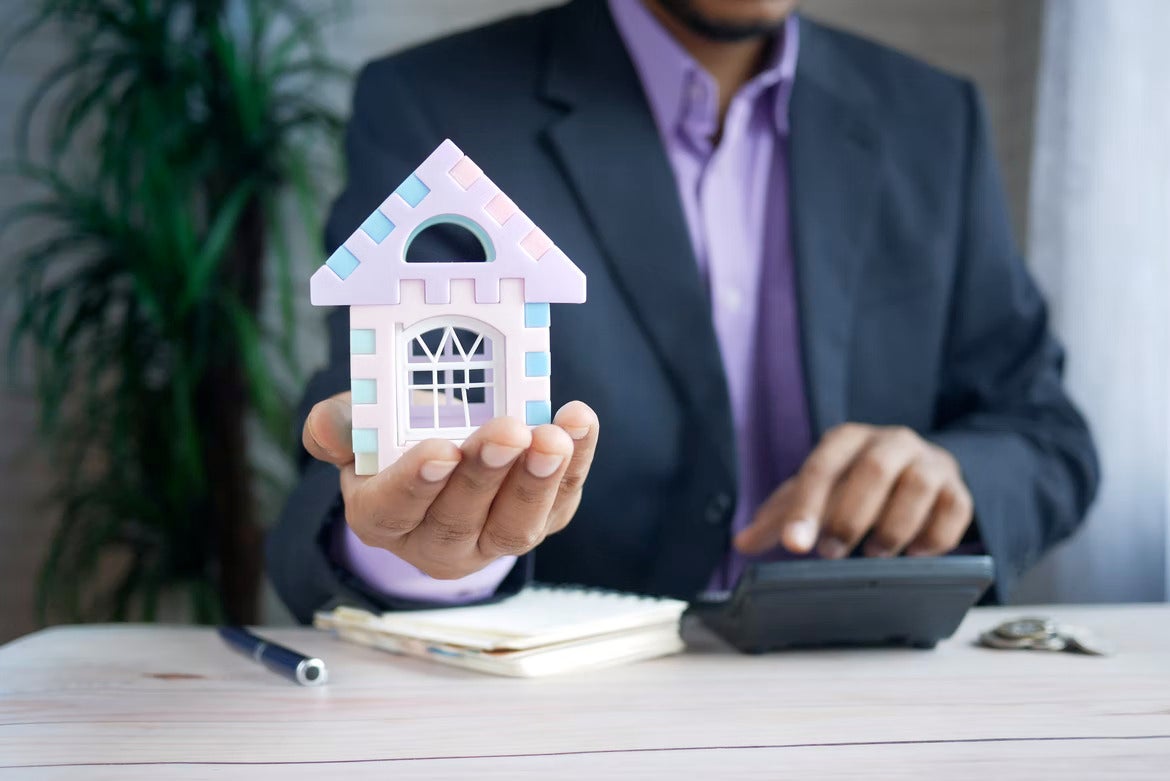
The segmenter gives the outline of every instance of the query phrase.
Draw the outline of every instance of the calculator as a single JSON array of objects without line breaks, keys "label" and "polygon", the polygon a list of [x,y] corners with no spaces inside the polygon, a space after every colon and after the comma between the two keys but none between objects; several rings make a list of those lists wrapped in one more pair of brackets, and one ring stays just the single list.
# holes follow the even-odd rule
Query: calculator
[{"label": "calculator", "polygon": [[691,611],[710,629],[743,653],[758,653],[791,648],[850,646],[902,646],[927,649],[953,634],[969,608],[976,604],[994,580],[994,565],[990,556],[946,556],[940,557],[866,558],[785,561],[751,564],[730,593],[705,595],[692,604]]}]

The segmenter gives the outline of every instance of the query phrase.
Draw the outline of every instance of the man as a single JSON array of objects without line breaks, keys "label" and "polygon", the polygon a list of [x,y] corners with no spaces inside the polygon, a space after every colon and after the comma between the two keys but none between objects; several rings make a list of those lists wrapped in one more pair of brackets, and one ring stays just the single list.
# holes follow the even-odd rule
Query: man
[{"label": "man", "polygon": [[[789,0],[575,0],[565,6],[448,38],[371,64],[360,74],[348,136],[349,181],[328,222],[327,244],[337,246],[444,137],[454,138],[589,276],[589,303],[553,309],[552,343],[555,422],[530,430],[514,419],[492,420],[461,445],[424,441],[377,477],[356,477],[349,447],[347,315],[331,314],[331,364],[310,383],[305,404],[303,477],[270,541],[269,564],[277,588],[300,620],[337,597],[381,608],[464,602],[512,592],[530,578],[690,597],[709,586],[729,586],[750,560],[805,555],[941,555],[962,546],[988,550],[998,562],[997,595],[1006,598],[1023,570],[1076,527],[1096,491],[1097,469],[1090,434],[1060,386],[1062,354],[1047,332],[1045,306],[1014,250],[980,104],[972,86],[888,50],[797,17]],[[460,257],[458,243],[448,242],[434,257]]]}]

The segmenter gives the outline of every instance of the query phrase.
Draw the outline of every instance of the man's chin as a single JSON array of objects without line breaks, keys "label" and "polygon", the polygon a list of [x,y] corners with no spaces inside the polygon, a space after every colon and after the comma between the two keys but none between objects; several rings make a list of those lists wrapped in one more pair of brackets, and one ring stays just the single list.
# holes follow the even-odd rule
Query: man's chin
[{"label": "man's chin", "polygon": [[737,42],[772,35],[783,25],[784,17],[773,19],[766,18],[747,20],[740,20],[718,17],[704,9],[700,0],[655,0],[663,9],[694,33],[710,40],[725,42]]}]

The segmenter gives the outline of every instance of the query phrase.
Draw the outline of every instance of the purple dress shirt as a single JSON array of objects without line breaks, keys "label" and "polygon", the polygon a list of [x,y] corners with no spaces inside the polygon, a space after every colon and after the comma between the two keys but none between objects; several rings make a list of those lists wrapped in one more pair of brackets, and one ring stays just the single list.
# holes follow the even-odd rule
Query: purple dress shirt
[{"label": "purple dress shirt", "polygon": [[[732,97],[718,141],[718,86],[712,77],[665,31],[642,3],[634,0],[609,0],[609,8],[641,81],[672,169],[698,266],[707,285],[732,408],[739,465],[739,500],[732,526],[733,533],[745,527],[766,497],[804,461],[812,446],[803,379],[788,202],[788,108],[799,48],[799,19],[790,15],[777,38],[767,65]],[[514,556],[501,559],[460,581],[434,581],[386,550],[367,547],[344,527],[337,545],[341,563],[372,587],[393,596],[446,603],[464,602],[489,596],[514,565]],[[711,588],[727,588],[736,581],[746,561],[733,550],[713,577]]]}]

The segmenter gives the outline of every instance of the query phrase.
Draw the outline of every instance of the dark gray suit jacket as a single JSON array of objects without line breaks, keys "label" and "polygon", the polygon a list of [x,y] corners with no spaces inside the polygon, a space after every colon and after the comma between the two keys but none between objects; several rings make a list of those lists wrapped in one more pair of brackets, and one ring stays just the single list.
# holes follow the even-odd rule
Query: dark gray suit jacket
[{"label": "dark gray suit jacket", "polygon": [[[336,247],[445,136],[454,139],[589,277],[589,303],[552,309],[553,404],[581,398],[596,410],[603,426],[598,452],[577,517],[565,531],[545,541],[503,587],[512,590],[534,571],[537,578],[688,597],[702,589],[726,549],[737,490],[732,419],[707,297],[694,260],[671,171],[636,74],[602,0],[576,0],[566,6],[458,35],[371,63],[359,77],[347,141],[349,179],[328,224],[327,248]],[[1078,525],[1095,492],[1098,473],[1091,436],[1061,387],[1062,353],[1048,332],[1045,305],[1014,248],[983,113],[972,85],[873,44],[805,20],[791,110],[791,197],[803,354],[814,435],[844,421],[908,425],[954,453],[975,499],[977,534],[998,562],[998,595],[1008,595],[1021,572]],[[301,620],[335,597],[386,607],[407,606],[379,598],[332,564],[326,549],[339,502],[337,470],[302,457],[303,476],[269,542],[268,567],[282,597]],[[312,380],[302,407],[348,388],[347,313],[330,316],[331,364]]]}]

